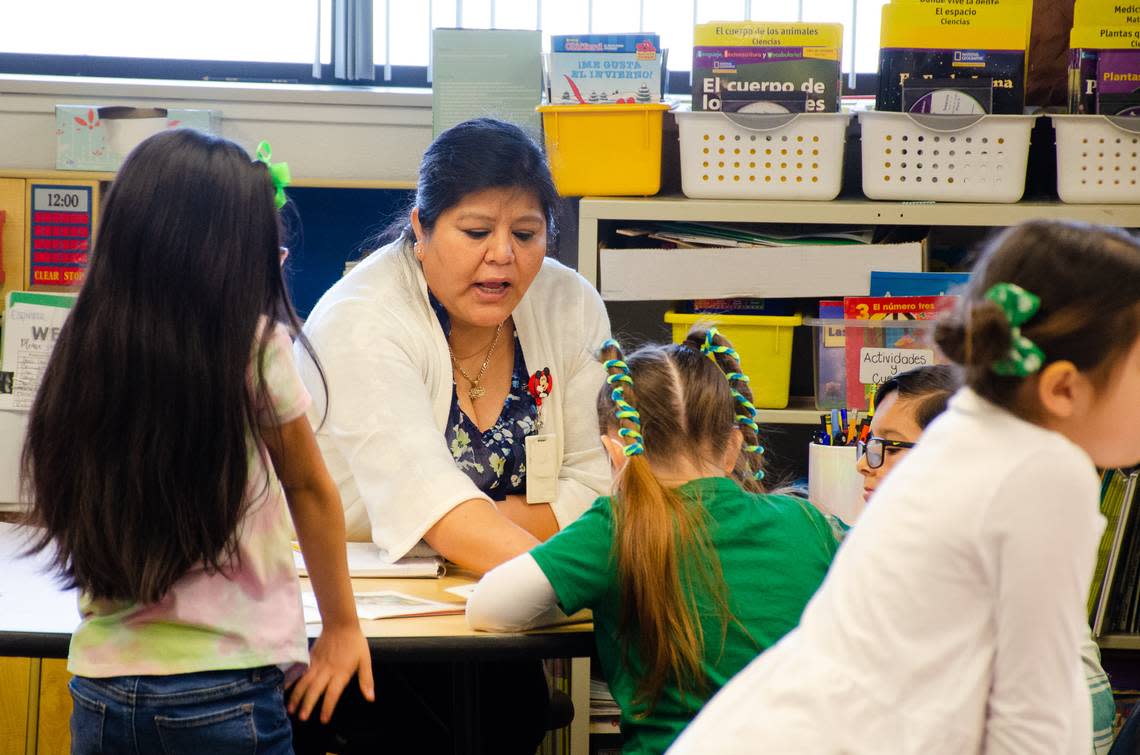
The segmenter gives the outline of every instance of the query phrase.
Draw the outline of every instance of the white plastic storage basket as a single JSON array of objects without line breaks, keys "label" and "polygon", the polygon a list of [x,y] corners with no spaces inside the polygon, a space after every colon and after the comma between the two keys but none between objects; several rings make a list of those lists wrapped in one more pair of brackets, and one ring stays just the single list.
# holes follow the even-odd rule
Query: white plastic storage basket
[{"label": "white plastic storage basket", "polygon": [[1140,117],[1129,117],[1090,115],[1051,116],[1055,130],[1057,153],[1057,191],[1061,200],[1070,203],[1140,203]]},{"label": "white plastic storage basket", "polygon": [[1020,200],[1024,192],[1030,136],[1036,116],[1002,115],[969,116],[933,115],[887,112],[861,112],[863,191],[870,199],[1011,203]]},{"label": "white plastic storage basket", "polygon": [[682,186],[683,193],[691,198],[831,200],[838,195],[841,186],[845,133],[850,115],[839,113],[782,114],[729,114],[718,112],[678,112]]}]

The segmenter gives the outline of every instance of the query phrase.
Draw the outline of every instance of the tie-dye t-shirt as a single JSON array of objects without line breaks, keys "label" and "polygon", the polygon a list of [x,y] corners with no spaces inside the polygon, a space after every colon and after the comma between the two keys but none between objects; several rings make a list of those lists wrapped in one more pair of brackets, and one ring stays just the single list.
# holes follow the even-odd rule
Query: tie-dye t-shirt
[{"label": "tie-dye t-shirt", "polygon": [[[177,581],[162,600],[152,605],[80,598],[81,624],[73,634],[67,667],[72,674],[90,677],[130,675],[163,675],[308,662],[308,652],[298,580],[291,551],[292,529],[283,490],[264,449],[251,449],[247,493],[251,500],[239,531],[236,557],[224,571],[211,574],[196,567]],[[272,411],[282,425],[304,415],[311,400],[293,364],[291,339],[285,327],[277,324],[264,352],[263,373],[271,406],[261,408],[263,420],[270,424]]]}]

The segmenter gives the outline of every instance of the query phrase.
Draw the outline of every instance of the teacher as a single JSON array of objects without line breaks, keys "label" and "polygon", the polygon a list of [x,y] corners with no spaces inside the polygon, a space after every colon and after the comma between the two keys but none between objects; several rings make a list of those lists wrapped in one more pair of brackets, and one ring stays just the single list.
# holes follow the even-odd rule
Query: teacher
[{"label": "teacher", "polygon": [[546,255],[555,245],[554,213],[559,200],[542,150],[517,126],[490,119],[474,119],[445,131],[428,148],[421,162],[414,206],[392,235],[394,240],[369,255],[320,299],[303,328],[323,363],[324,379],[307,355],[298,350],[302,377],[315,398],[311,417],[324,458],[342,496],[349,540],[373,540],[390,561],[428,548],[479,573],[526,551],[568,524],[609,488],[609,470],[599,439],[594,401],[606,376],[594,353],[610,332],[601,297],[581,276]]}]

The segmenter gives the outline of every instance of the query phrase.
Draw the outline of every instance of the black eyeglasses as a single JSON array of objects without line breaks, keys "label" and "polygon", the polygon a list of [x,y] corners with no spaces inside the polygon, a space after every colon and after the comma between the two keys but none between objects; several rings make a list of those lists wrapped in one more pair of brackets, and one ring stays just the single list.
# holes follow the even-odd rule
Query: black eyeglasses
[{"label": "black eyeglasses", "polygon": [[885,452],[889,449],[909,449],[915,447],[916,443],[912,442],[897,441],[871,436],[865,441],[858,441],[856,445],[857,449],[857,458],[866,455],[868,466],[873,469],[881,467],[884,462]]}]

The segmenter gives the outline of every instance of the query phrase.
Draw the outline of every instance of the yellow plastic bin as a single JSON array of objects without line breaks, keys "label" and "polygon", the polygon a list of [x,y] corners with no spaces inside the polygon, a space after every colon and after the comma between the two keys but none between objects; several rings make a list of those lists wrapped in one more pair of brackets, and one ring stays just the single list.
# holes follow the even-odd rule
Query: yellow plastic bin
[{"label": "yellow plastic bin", "polygon": [[665,322],[671,324],[674,342],[682,343],[693,324],[715,325],[720,333],[730,340],[740,356],[742,369],[749,376],[754,405],[759,408],[778,409],[786,408],[788,404],[794,327],[802,324],[801,315],[779,316],[709,314],[681,314],[671,310],[665,313]]},{"label": "yellow plastic bin", "polygon": [[642,104],[562,105],[544,105],[537,108],[543,118],[545,143],[555,184],[562,196],[600,195],[654,195],[660,190],[663,115],[671,106],[661,103]]}]

